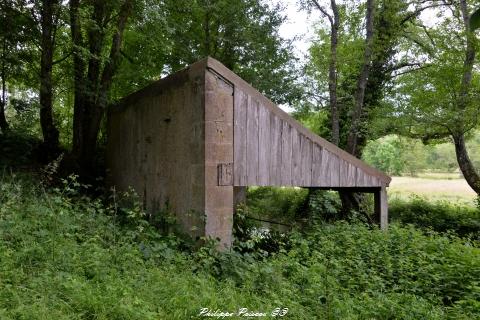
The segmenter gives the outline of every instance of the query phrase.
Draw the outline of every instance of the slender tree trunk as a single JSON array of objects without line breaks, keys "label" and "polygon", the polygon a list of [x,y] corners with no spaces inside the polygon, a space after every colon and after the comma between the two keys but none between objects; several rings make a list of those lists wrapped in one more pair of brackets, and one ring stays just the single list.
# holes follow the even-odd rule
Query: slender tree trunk
[{"label": "slender tree trunk", "polygon": [[71,0],[69,5],[70,7],[70,27],[72,42],[74,77],[74,103],[73,126],[72,154],[74,159],[78,159],[80,156],[84,138],[82,127],[84,120],[85,110],[84,99],[86,94],[85,79],[85,63],[83,58],[81,49],[84,45],[82,36],[80,19],[79,14],[79,0]]},{"label": "slender tree trunk", "polygon": [[5,114],[6,100],[6,64],[5,59],[6,51],[7,47],[6,46],[7,42],[5,37],[3,38],[2,53],[2,62],[1,75],[2,81],[1,79],[2,91],[0,105],[0,128],[3,134],[4,133],[9,130],[9,127],[8,122],[7,122]]},{"label": "slender tree trunk", "polygon": [[[470,29],[470,17],[468,11],[466,0],[460,0],[460,8],[463,18],[464,26],[466,33],[466,49],[461,84],[461,88],[458,106],[459,112],[463,114],[469,102],[469,92],[471,89],[472,74],[475,57],[474,36]],[[467,182],[476,193],[480,195],[480,176],[476,170],[468,154],[465,144],[465,140],[463,124],[459,122],[459,126],[453,136],[457,161],[460,169]]]},{"label": "slender tree trunk", "polygon": [[337,55],[338,37],[338,33],[340,22],[339,11],[335,0],[331,0],[331,6],[333,13],[333,23],[331,24],[330,51],[329,76],[329,95],[331,114],[331,142],[338,146],[340,141],[340,136],[339,115],[337,95]]},{"label": "slender tree trunk", "polygon": [[335,0],[331,0],[331,8],[333,15],[329,13],[326,9],[321,6],[317,0],[311,0],[312,4],[327,18],[330,24],[330,46],[329,69],[328,83],[329,91],[329,100],[331,115],[331,142],[338,146],[340,138],[339,115],[337,93],[337,56],[338,36],[338,32],[340,24],[340,17],[338,7]]},{"label": "slender tree trunk", "polygon": [[6,105],[3,99],[3,97],[1,102],[0,100],[0,129],[2,132],[3,133],[7,132],[9,130],[9,126],[5,115],[5,105]]},{"label": "slender tree trunk", "polygon": [[459,165],[461,171],[465,179],[472,189],[480,196],[480,175],[476,171],[470,159],[466,148],[464,136],[465,135],[461,134],[453,137],[454,141],[457,161]]},{"label": "slender tree trunk", "polygon": [[[6,67],[7,49],[7,38],[5,34],[2,39],[2,55],[1,59],[2,63],[1,72],[1,82],[2,90],[0,104],[0,130],[4,133],[9,130],[9,126],[5,116],[6,100],[6,81],[7,71]],[[2,14],[6,15],[5,10],[6,12],[6,7],[3,1],[1,9],[5,12]],[[3,27],[7,28],[9,25]]]},{"label": "slender tree trunk", "polygon": [[43,142],[44,151],[47,152],[49,157],[54,156],[59,147],[59,133],[54,124],[52,111],[53,103],[52,72],[54,44],[53,32],[55,27],[53,20],[54,8],[56,1],[50,0],[42,0],[41,19],[41,26],[42,30],[41,41],[41,51],[40,90],[40,120],[44,143]]},{"label": "slender tree trunk", "polygon": [[459,106],[463,111],[467,106],[471,84],[472,76],[472,72],[475,58],[475,54],[474,35],[470,29],[470,17],[468,11],[466,0],[460,0],[460,9],[463,17],[464,27],[466,34],[466,47],[464,63],[463,68],[463,72],[461,84],[460,98],[460,102]]},{"label": "slender tree trunk", "polygon": [[347,139],[346,151],[352,154],[356,153],[358,138],[360,131],[360,124],[363,116],[365,92],[372,58],[373,48],[374,24],[374,16],[375,0],[367,0],[366,25],[366,33],[364,57],[363,64],[357,82],[357,86],[354,98],[355,102],[351,120],[351,125]]}]

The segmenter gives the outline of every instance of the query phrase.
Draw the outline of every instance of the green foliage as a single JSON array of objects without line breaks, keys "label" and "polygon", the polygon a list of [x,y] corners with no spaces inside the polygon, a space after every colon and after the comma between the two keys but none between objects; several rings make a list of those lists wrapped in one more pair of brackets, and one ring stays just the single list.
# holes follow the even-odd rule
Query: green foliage
[{"label": "green foliage", "polygon": [[402,146],[398,136],[388,136],[374,141],[370,141],[365,148],[362,157],[366,162],[380,170],[393,175],[399,175],[405,170],[405,161],[403,158]]},{"label": "green foliage", "polygon": [[329,113],[322,109],[318,111],[311,111],[308,105],[304,105],[302,109],[298,109],[293,112],[293,117],[297,120],[301,122],[302,124],[313,132],[322,137],[326,137],[330,134],[329,131]]},{"label": "green foliage", "polygon": [[406,224],[412,224],[420,228],[433,230],[437,232],[452,232],[457,235],[463,237],[472,237],[478,241],[480,240],[480,209],[465,205],[457,204],[452,204],[445,201],[440,201],[433,203],[429,202],[422,198],[418,197],[412,197],[409,201],[395,200],[390,204],[389,213],[392,221],[397,221]]},{"label": "green foliage", "polygon": [[0,136],[0,170],[8,168],[10,169],[22,166],[31,166],[33,162],[34,154],[33,150],[40,144],[40,140],[35,136],[27,132],[15,128]]},{"label": "green foliage", "polygon": [[470,20],[470,29],[471,31],[475,31],[476,29],[480,28],[480,9],[478,9],[471,15]]},{"label": "green foliage", "polygon": [[9,109],[7,114],[9,115],[11,127],[12,126],[18,134],[27,134],[33,136],[41,137],[41,130],[39,120],[39,104],[37,99],[29,97],[23,96],[17,97],[11,97],[9,101]]},{"label": "green foliage", "polygon": [[239,1],[217,0],[213,1],[165,0],[146,0],[137,12],[138,20],[126,31],[124,54],[127,58],[119,72],[113,93],[114,97],[121,97],[159,77],[179,70],[207,56],[217,59],[275,102],[286,103],[296,100],[301,93],[296,81],[298,74],[295,64],[296,60],[291,43],[279,36],[278,29],[285,20],[281,6],[271,6],[263,0],[243,0]]},{"label": "green foliage", "polygon": [[[419,173],[427,171],[450,172],[454,172],[458,170],[458,166],[454,146],[449,142],[425,145],[420,140],[394,135],[388,135],[384,137],[374,140],[368,142],[363,152],[362,157],[364,161],[380,170],[392,175],[406,175],[415,176]],[[469,155],[474,165],[480,164],[480,153],[476,152],[480,147],[480,132],[474,131],[467,143],[467,148],[469,151]]]},{"label": "green foliage", "polygon": [[318,190],[311,195],[309,200],[308,207],[308,215],[310,220],[317,222],[335,221],[338,217],[338,215],[341,209],[341,202],[337,192]]},{"label": "green foliage", "polygon": [[[415,40],[420,46],[411,49],[418,56],[426,56],[428,62],[413,72],[401,74],[397,79],[397,89],[393,90],[391,98],[392,102],[390,113],[388,117],[384,117],[386,121],[392,123],[397,133],[403,132],[412,136],[421,138],[425,141],[444,141],[450,135],[467,134],[478,127],[478,115],[479,104],[478,94],[480,86],[480,79],[475,68],[469,71],[474,62],[473,58],[466,60],[467,51],[467,42],[474,52],[478,41],[466,28],[462,15],[459,2],[454,2],[450,5],[450,9],[458,18],[452,18],[449,12],[439,11],[437,16],[438,22],[428,30],[428,38],[419,39]],[[467,3],[467,12],[474,3]]]},{"label": "green foliage", "polygon": [[288,317],[295,319],[370,319],[471,319],[480,317],[478,302],[480,298],[480,251],[466,240],[432,234],[427,235],[411,227],[391,226],[388,233],[359,224],[342,223],[318,225],[306,234],[292,233],[288,245],[282,245],[276,253],[262,257],[261,253],[217,252],[211,243],[192,253],[180,250],[181,242],[172,236],[160,236],[150,225],[140,229],[136,223],[120,224],[115,215],[115,206],[83,196],[75,179],[66,179],[64,187],[50,191],[22,176],[2,175],[0,182],[0,319],[178,319],[195,318],[203,307],[236,312],[240,307],[267,312],[279,307],[289,307]]},{"label": "green foliage", "polygon": [[[359,136],[359,143],[360,149],[365,146],[367,140],[385,135],[387,126],[380,126],[376,123],[383,119],[380,114],[391,102],[385,98],[393,87],[394,72],[416,57],[408,57],[409,49],[401,50],[401,45],[410,35],[410,25],[417,23],[418,14],[412,14],[413,6],[409,5],[404,1],[392,1],[375,2],[374,32],[372,61],[366,86],[364,103],[361,120]],[[340,133],[340,146],[344,146],[350,127],[358,78],[364,58],[365,38],[365,27],[364,23],[366,6],[355,1],[336,2],[339,8],[340,20],[338,35],[336,78]],[[307,108],[314,112],[321,111],[330,114],[328,80],[330,56],[330,23],[318,23],[315,37],[309,49],[309,59],[306,64],[306,72],[307,102],[297,109]],[[409,47],[416,42],[409,40]],[[302,1],[308,6],[309,1]]]},{"label": "green foliage", "polygon": [[255,217],[261,217],[278,218],[279,221],[290,222],[294,219],[304,203],[308,191],[306,189],[298,188],[289,188],[283,187],[279,188],[273,187],[252,187],[248,189],[247,203],[249,212]]},{"label": "green foliage", "polygon": [[451,144],[443,143],[425,149],[431,152],[427,152],[427,158],[428,168],[432,170],[436,170],[446,172],[453,172],[458,169],[458,164],[456,159],[454,146]]}]

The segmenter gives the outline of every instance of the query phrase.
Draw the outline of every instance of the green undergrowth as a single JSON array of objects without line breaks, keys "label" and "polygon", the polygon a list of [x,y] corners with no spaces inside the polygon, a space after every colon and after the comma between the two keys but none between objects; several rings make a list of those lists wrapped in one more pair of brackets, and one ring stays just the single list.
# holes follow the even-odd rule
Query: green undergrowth
[{"label": "green undergrowth", "polygon": [[[287,319],[470,319],[480,318],[480,250],[467,240],[420,231],[411,226],[392,225],[387,233],[359,223],[341,223],[316,225],[303,233],[293,231],[286,242],[270,252],[252,250],[247,253],[239,249],[246,242],[237,243],[237,250],[219,254],[210,244],[196,250],[172,235],[160,235],[146,223],[140,211],[120,209],[117,203],[108,203],[85,197],[75,191],[78,186],[74,180],[67,181],[64,188],[47,191],[29,178],[9,176],[0,179],[0,319],[197,319],[201,308],[234,312],[240,308],[269,313],[278,307],[288,308]],[[246,245],[254,250],[256,242]]]},{"label": "green undergrowth", "polygon": [[404,224],[412,224],[425,230],[432,230],[444,233],[453,233],[462,237],[469,237],[480,242],[480,207],[474,207],[459,203],[452,203],[445,201],[441,201],[431,202],[422,197],[414,196],[407,201],[396,199],[390,203],[389,214],[391,221],[398,222]]}]

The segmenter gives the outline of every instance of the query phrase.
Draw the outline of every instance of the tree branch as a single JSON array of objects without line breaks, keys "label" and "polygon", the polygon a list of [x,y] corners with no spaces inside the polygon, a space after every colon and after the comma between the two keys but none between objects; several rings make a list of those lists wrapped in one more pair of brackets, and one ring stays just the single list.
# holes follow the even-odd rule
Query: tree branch
[{"label": "tree branch", "polygon": [[135,63],[134,59],[129,56],[122,50],[120,50],[120,54],[125,58],[128,59],[126,60],[133,64]]},{"label": "tree branch", "polygon": [[73,54],[73,51],[70,51],[68,54],[61,58],[57,60],[52,62],[52,65],[56,65],[56,64],[60,63],[65,60]]},{"label": "tree branch", "polygon": [[[432,8],[439,7],[448,6],[452,4],[451,2],[444,1],[443,3],[439,4],[440,3],[435,3],[421,7],[413,11],[408,14],[401,20],[400,24],[403,24],[409,21],[410,21],[410,19],[417,17],[422,12],[427,9]],[[426,3],[428,1],[426,1],[422,3]]]},{"label": "tree branch", "polygon": [[331,25],[335,24],[334,23],[332,16],[319,4],[317,0],[311,0],[312,2],[315,6],[323,15],[327,17]]},{"label": "tree branch", "polygon": [[392,79],[396,77],[400,76],[404,74],[409,74],[407,73],[413,72],[427,68],[431,66],[432,65],[428,64],[426,65],[422,65],[417,68],[414,68],[410,69],[400,72],[397,73],[391,76]]}]

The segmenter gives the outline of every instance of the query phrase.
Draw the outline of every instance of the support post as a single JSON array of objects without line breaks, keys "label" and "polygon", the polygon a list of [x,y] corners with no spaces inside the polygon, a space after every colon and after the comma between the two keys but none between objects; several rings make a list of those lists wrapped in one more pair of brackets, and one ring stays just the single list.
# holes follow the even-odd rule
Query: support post
[{"label": "support post", "polygon": [[382,187],[374,192],[375,210],[375,217],[376,221],[380,224],[380,228],[383,230],[386,230],[388,226],[388,212],[387,193],[386,188],[387,187],[383,186]]},{"label": "support post", "polygon": [[227,84],[210,71],[206,71],[205,76],[204,132],[205,136],[205,176],[205,238],[220,239],[218,250],[227,250],[232,245],[232,234],[234,205],[233,190],[233,173],[232,169],[233,163],[233,87]]}]

